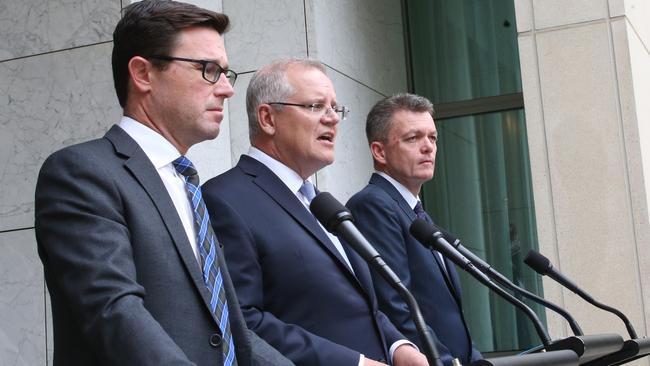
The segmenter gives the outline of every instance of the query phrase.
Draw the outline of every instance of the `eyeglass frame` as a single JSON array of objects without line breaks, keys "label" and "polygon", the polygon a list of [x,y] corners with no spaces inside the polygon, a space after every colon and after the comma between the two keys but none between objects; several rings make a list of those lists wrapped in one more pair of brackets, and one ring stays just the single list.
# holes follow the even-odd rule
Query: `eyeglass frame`
[{"label": "eyeglass frame", "polygon": [[[220,78],[221,74],[225,75],[231,86],[234,86],[238,76],[238,74],[233,70],[224,68],[215,61],[196,59],[187,58],[171,56],[159,55],[153,55],[148,57],[151,58],[166,61],[181,61],[188,62],[197,63],[202,65],[202,75],[203,79],[213,84],[217,83]],[[218,69],[217,77],[214,81],[207,78],[205,74],[206,69],[209,64],[215,65]],[[231,82],[230,77],[233,77],[232,81]]]},{"label": "eyeglass frame", "polygon": [[317,109],[322,108],[326,111],[322,114],[325,115],[330,111],[333,111],[338,116],[340,112],[340,120],[345,120],[350,112],[350,109],[344,106],[336,106],[332,107],[327,105],[323,103],[317,103],[305,104],[285,102],[268,102],[263,104],[274,105],[293,106],[305,108],[310,109],[312,113],[317,112],[313,109]]}]

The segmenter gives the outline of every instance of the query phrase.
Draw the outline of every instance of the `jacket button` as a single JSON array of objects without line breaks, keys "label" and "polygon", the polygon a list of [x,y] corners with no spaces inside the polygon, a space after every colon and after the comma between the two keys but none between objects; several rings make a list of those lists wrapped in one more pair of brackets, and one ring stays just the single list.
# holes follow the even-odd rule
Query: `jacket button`
[{"label": "jacket button", "polygon": [[210,335],[210,345],[214,347],[216,347],[220,346],[222,338],[220,334],[215,334],[217,333]]}]

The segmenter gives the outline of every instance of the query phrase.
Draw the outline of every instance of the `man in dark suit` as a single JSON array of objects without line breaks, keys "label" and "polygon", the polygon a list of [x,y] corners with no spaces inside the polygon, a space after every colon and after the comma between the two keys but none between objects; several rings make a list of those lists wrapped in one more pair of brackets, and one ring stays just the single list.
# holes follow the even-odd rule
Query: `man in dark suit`
[{"label": "man in dark suit", "polygon": [[206,183],[203,188],[208,209],[215,218],[213,226],[224,248],[247,325],[298,365],[370,366],[387,363],[392,354],[393,365],[426,365],[426,358],[407,342],[382,313],[378,312],[368,267],[346,244],[327,232],[309,212],[308,205],[315,192],[308,178],[334,161],[334,145],[339,121],[344,118],[348,110],[338,104],[333,86],[320,62],[307,60],[283,60],[263,67],[252,78],[247,91],[247,106],[251,147],[234,168]]},{"label": "man in dark suit", "polygon": [[191,162],[182,156],[193,144],[216,137],[223,117],[223,104],[232,94],[236,74],[229,70],[222,35],[230,23],[227,16],[179,2],[145,0],[128,6],[114,33],[113,70],[116,90],[124,115],[118,126],[113,126],[103,138],[65,148],[51,155],[42,166],[37,183],[35,201],[35,228],[38,247],[52,301],[55,365],[291,365],[289,361],[247,329],[221,252],[210,227]]},{"label": "man in dark suit", "polygon": [[[433,106],[426,98],[410,94],[400,94],[383,99],[374,106],[368,115],[366,123],[366,131],[376,171],[372,176],[368,185],[348,201],[347,206],[351,211],[357,226],[414,295],[419,304],[426,322],[437,335],[437,345],[443,362],[449,366],[454,358],[458,358],[463,365],[482,356],[473,346],[462,314],[459,278],[452,263],[439,254],[424,248],[409,232],[410,225],[417,216],[431,220],[422,208],[418,197],[422,184],[433,177],[437,147],[437,132],[433,117]],[[393,289],[376,275],[374,283],[381,309],[408,339],[419,345],[419,338],[408,307]]]}]

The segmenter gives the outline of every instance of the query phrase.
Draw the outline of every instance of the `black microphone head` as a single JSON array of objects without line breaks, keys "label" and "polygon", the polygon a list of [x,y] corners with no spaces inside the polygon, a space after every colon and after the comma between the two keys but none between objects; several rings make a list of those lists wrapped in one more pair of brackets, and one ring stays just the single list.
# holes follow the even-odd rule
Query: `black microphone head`
[{"label": "black microphone head", "polygon": [[524,259],[524,263],[525,263],[539,274],[544,275],[548,274],[548,271],[552,268],[552,264],[551,264],[549,259],[534,250],[530,250]]},{"label": "black microphone head", "polygon": [[442,234],[446,241],[453,245],[454,247],[458,247],[460,243],[460,239],[444,229],[441,228],[434,225]]},{"label": "black microphone head", "polygon": [[317,219],[328,231],[333,232],[337,225],[344,220],[351,220],[352,216],[345,206],[342,204],[328,192],[321,192],[313,198],[310,204],[310,210]]},{"label": "black microphone head", "polygon": [[432,236],[433,238],[434,233],[439,232],[438,228],[421,218],[417,218],[411,223],[409,230],[412,235],[421,243],[426,246],[430,247],[430,243]]}]

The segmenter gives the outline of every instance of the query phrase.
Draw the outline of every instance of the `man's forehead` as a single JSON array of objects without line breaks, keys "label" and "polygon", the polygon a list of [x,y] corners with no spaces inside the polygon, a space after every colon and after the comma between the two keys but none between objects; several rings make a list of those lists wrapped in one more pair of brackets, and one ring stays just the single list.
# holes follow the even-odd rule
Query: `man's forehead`
[{"label": "man's forehead", "polygon": [[287,68],[286,74],[289,81],[293,86],[303,85],[311,87],[317,87],[319,86],[333,88],[330,80],[328,76],[316,67],[299,65],[292,65]]},{"label": "man's forehead", "polygon": [[206,27],[191,27],[180,31],[176,40],[174,47],[174,52],[192,52],[194,57],[198,57],[204,59],[223,62],[227,62],[227,57],[224,40],[222,35],[212,28]]},{"label": "man's forehead", "polygon": [[401,127],[402,129],[413,128],[431,127],[435,130],[435,124],[431,115],[427,112],[421,112],[405,110],[401,110],[394,113],[391,118],[391,126],[396,127]]}]

